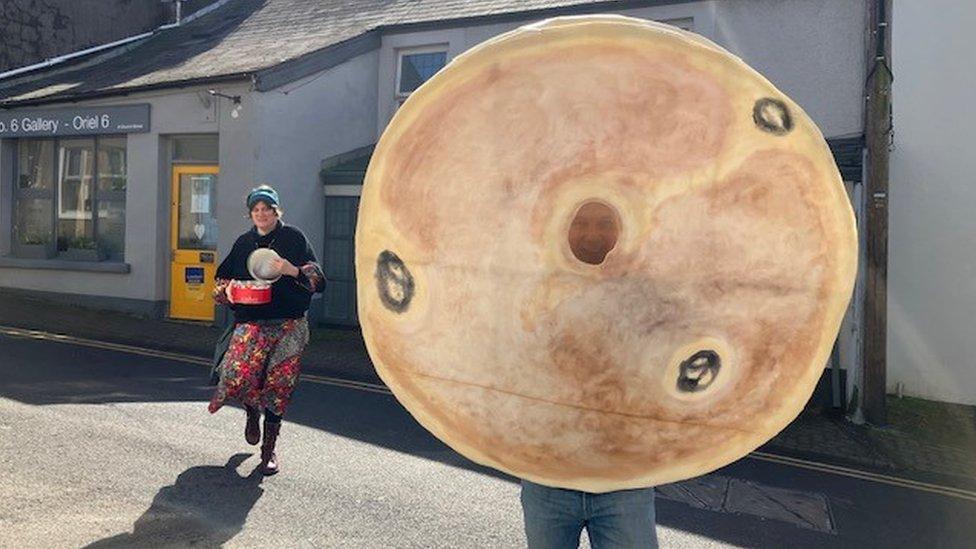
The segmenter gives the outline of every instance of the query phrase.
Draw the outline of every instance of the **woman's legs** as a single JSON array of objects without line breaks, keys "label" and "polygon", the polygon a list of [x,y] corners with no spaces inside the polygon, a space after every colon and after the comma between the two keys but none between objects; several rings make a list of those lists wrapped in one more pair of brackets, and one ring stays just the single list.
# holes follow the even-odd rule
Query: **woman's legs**
[{"label": "woman's legs", "polygon": [[282,416],[273,412],[269,409],[264,409],[264,441],[261,448],[262,452],[262,472],[266,475],[272,475],[278,472],[278,468],[277,457],[275,453],[275,447],[278,435],[280,431]]},{"label": "woman's legs", "polygon": [[260,424],[260,410],[251,406],[246,404],[244,405],[247,417],[245,432],[245,439],[248,444],[253,445],[257,445],[260,441],[261,437]]},{"label": "woman's legs", "polygon": [[278,470],[277,458],[275,452],[275,446],[280,431],[281,423],[281,417],[266,409],[264,423],[264,439],[261,448],[261,462],[262,472],[265,476],[276,474]]},{"label": "woman's legs", "polygon": [[262,382],[264,366],[261,360],[255,358],[258,343],[264,340],[260,338],[261,326],[251,323],[241,323],[236,325],[227,351],[224,356],[220,365],[220,380],[209,405],[209,411],[214,414],[229,400],[236,400],[242,403],[256,408],[260,406],[260,389]]},{"label": "woman's legs", "polygon": [[265,411],[264,434],[264,441],[262,445],[262,465],[265,476],[278,473],[278,461],[275,452],[275,447],[281,425],[281,421],[299,377],[301,352],[308,341],[308,332],[307,321],[303,318],[290,321],[277,343],[268,361],[261,393],[263,406]]},{"label": "woman's legs", "polygon": [[308,341],[309,335],[307,321],[302,318],[288,321],[282,328],[276,339],[273,350],[268,358],[263,374],[263,382],[260,392],[260,402],[262,407],[279,415],[283,415],[291,399],[292,393],[298,382],[301,369],[300,362],[302,352]]}]

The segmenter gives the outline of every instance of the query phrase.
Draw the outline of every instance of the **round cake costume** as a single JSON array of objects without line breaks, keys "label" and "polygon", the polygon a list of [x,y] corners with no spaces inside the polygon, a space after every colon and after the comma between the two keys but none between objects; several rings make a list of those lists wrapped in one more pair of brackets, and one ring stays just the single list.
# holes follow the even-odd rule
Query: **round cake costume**
[{"label": "round cake costume", "polygon": [[856,272],[855,221],[835,163],[819,130],[799,107],[738,58],[701,37],[670,26],[619,16],[553,18],[494,38],[462,54],[413,94],[397,113],[377,145],[363,188],[356,239],[359,316],[369,353],[382,379],[423,427],[472,460],[541,484],[595,492],[659,485],[703,474],[739,459],[774,436],[800,412],[821,375],[851,295]]}]

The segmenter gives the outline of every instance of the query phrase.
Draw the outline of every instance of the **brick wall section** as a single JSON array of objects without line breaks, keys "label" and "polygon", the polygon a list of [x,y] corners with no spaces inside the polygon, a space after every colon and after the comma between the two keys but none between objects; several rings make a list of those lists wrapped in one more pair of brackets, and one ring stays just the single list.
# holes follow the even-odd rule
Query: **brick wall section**
[{"label": "brick wall section", "polygon": [[[0,5],[0,34],[2,41],[0,48],[0,72],[40,62],[47,59],[146,32],[171,21],[169,6],[158,0],[1,0]],[[207,3],[197,0],[194,4]],[[185,15],[190,10],[184,9]]]}]

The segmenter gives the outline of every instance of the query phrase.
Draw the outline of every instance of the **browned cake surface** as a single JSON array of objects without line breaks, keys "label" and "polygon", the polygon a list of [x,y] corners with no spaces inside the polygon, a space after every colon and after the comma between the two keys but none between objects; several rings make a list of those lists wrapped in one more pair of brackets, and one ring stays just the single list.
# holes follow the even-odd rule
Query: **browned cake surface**
[{"label": "browned cake surface", "polygon": [[423,426],[473,460],[540,483],[596,492],[670,482],[707,472],[741,457],[773,436],[799,413],[822,371],[851,292],[855,275],[856,241],[853,217],[836,168],[821,134],[801,109],[741,61],[697,36],[663,25],[619,17],[558,18],[495,38],[459,57],[406,101],[382,137],[371,162],[361,203],[356,249],[360,318],[368,349],[381,377]]}]

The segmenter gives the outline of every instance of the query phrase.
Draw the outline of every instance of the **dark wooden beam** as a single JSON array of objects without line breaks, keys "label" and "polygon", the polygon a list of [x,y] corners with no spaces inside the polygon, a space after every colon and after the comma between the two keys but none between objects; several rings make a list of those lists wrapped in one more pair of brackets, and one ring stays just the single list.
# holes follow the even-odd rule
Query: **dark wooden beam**
[{"label": "dark wooden beam", "polygon": [[863,409],[866,421],[876,425],[884,425],[886,421],[886,360],[888,236],[889,148],[891,132],[891,84],[893,77],[890,67],[890,30],[891,0],[869,0],[866,95],[865,100],[865,118],[866,160],[864,224],[866,247],[863,355],[864,362],[863,391]]}]

